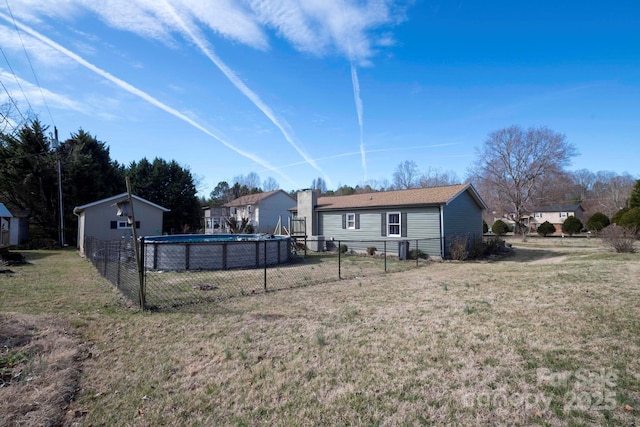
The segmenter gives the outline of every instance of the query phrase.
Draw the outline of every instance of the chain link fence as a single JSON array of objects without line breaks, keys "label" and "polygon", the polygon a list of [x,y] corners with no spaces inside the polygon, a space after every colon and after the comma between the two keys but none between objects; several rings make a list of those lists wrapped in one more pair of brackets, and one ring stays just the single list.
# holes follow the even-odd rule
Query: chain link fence
[{"label": "chain link fence", "polygon": [[131,238],[112,241],[103,241],[88,236],[85,240],[85,255],[91,262],[102,276],[103,276],[119,289],[124,296],[136,303],[140,303],[140,282],[132,239]]},{"label": "chain link fence", "polygon": [[[363,278],[388,272],[399,272],[425,265],[428,259],[426,248],[442,247],[442,239],[419,239],[395,241],[370,240],[318,241],[310,240],[280,239],[276,241],[260,240],[251,242],[187,243],[158,244],[140,239],[142,274],[138,275],[132,240],[104,241],[86,238],[85,253],[99,272],[118,288],[126,297],[150,310],[165,310],[182,306],[277,290],[308,286],[343,279]],[[311,252],[310,247],[323,250]]]}]

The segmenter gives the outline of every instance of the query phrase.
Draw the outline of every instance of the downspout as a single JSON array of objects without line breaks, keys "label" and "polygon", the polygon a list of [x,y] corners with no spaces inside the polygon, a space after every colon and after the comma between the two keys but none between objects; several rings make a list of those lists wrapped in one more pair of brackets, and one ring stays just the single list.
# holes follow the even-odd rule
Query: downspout
[{"label": "downspout", "polygon": [[441,205],[439,206],[440,218],[440,245],[441,257],[444,261],[445,257],[444,240],[445,240],[444,227],[444,223],[443,206]]},{"label": "downspout", "polygon": [[[81,243],[81,232],[80,227],[79,225],[78,227],[77,234],[76,241],[77,239],[76,246],[80,253],[81,254],[79,255],[84,257],[84,244],[83,240]],[[77,211],[74,207],[73,213],[78,219],[78,223],[80,226],[81,219],[81,212]],[[82,226],[83,230],[84,230],[84,225]]]}]

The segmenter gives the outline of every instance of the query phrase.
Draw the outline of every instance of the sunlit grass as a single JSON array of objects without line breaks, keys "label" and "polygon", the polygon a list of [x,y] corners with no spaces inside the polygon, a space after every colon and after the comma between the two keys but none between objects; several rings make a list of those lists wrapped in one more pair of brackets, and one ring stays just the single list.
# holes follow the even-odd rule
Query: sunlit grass
[{"label": "sunlit grass", "polygon": [[[83,360],[80,390],[70,409],[79,425],[449,425],[629,425],[637,420],[640,403],[640,313],[639,254],[614,255],[597,244],[597,239],[569,240],[512,241],[516,254],[499,262],[433,263],[401,273],[371,275],[340,281],[189,306],[167,312],[142,313],[125,305],[113,288],[95,274],[90,264],[70,252],[27,253],[34,264],[13,269],[15,274],[0,278],[2,311],[51,314],[69,323],[90,349],[93,357]],[[589,388],[591,405],[576,405],[571,393],[586,391],[577,376],[602,372],[615,375],[615,379],[599,389]],[[598,407],[595,402],[604,391],[613,394],[614,407]],[[549,383],[540,373],[567,376],[565,382]],[[306,276],[321,268],[321,262],[309,262]],[[370,259],[353,260],[353,267]]]}]

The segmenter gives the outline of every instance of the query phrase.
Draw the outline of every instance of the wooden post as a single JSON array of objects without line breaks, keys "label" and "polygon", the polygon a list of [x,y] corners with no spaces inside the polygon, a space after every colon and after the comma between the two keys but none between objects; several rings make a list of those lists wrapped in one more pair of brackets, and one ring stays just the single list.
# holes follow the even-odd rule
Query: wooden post
[{"label": "wooden post", "polygon": [[139,284],[139,303],[142,310],[145,309],[146,298],[144,284],[144,277],[138,245],[136,225],[133,202],[130,183],[129,176],[126,176],[126,183],[130,212],[129,222],[131,222],[134,253],[138,272]]}]

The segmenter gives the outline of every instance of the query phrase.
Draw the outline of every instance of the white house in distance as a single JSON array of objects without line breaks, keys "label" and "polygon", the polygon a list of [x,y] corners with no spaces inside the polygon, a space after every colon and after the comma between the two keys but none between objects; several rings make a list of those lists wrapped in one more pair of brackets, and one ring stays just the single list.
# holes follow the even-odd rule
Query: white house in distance
[{"label": "white house in distance", "polygon": [[286,222],[290,214],[289,209],[293,208],[296,204],[295,199],[282,190],[274,190],[274,191],[252,194],[240,197],[220,207],[208,208],[204,208],[205,229],[205,233],[208,234],[225,231],[224,219],[229,218],[235,218],[239,223],[245,217],[253,227],[256,233],[273,233],[278,224],[286,225]]},{"label": "white house in distance", "polygon": [[[77,244],[80,254],[84,257],[84,248],[85,238],[92,237],[105,241],[116,240],[132,236],[132,224],[127,223],[129,218],[117,215],[118,211],[116,203],[127,199],[127,192],[121,194],[80,206],[75,207],[73,211],[78,218],[78,229]],[[163,213],[170,210],[135,195],[131,195],[136,222],[136,229],[138,237],[162,234]]]},{"label": "white house in distance", "polygon": [[562,233],[562,225],[568,217],[573,216],[580,220],[584,225],[584,210],[580,204],[573,205],[557,205],[541,207],[536,208],[526,219],[529,225],[530,231],[535,232],[540,225],[546,221],[555,226],[556,234]]}]

